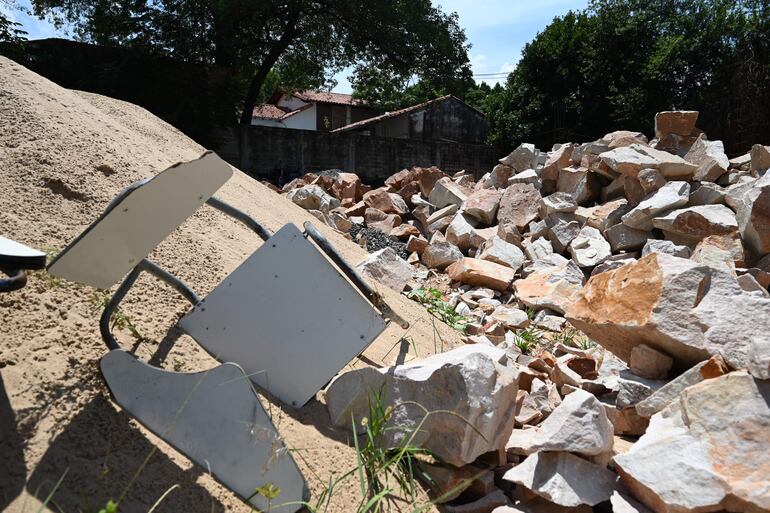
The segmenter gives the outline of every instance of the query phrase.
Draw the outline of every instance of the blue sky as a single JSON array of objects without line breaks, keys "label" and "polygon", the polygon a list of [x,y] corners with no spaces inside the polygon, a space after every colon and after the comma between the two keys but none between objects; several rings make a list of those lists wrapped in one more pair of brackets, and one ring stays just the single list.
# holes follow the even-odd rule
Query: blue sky
[{"label": "blue sky", "polygon": [[[469,41],[472,45],[470,56],[474,74],[492,74],[512,71],[519,58],[524,44],[532,39],[556,16],[564,14],[569,10],[582,9],[587,6],[588,0],[434,0],[447,12],[458,12],[460,25],[465,29]],[[66,33],[59,31],[46,21],[40,20],[23,12],[24,8],[29,8],[29,0],[0,0],[0,9],[16,21],[22,24],[30,39],[53,37],[67,37]],[[339,83],[334,90],[340,92],[350,92],[350,85],[347,79],[350,70],[344,70],[334,77]],[[496,78],[488,79],[477,77],[492,84],[500,80]]]}]

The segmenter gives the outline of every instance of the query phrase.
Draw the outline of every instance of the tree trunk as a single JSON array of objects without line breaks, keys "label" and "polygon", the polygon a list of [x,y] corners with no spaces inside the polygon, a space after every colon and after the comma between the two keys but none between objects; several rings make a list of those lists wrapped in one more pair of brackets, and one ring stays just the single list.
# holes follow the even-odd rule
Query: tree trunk
[{"label": "tree trunk", "polygon": [[251,124],[254,109],[258,95],[264,82],[267,77],[269,72],[282,54],[296,37],[298,33],[297,26],[299,15],[298,11],[294,11],[290,15],[285,29],[278,41],[274,44],[263,59],[250,83],[249,88],[245,97],[243,109],[240,118],[240,123],[248,125]]}]

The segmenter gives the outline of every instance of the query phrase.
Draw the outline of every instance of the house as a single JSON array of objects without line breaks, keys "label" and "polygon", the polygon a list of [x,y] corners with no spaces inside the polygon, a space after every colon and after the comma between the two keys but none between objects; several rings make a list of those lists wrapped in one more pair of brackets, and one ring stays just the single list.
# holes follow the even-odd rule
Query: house
[{"label": "house", "polygon": [[381,137],[429,141],[443,141],[476,144],[484,144],[486,139],[487,125],[484,114],[451,95],[446,95],[420,104],[348,124],[332,130],[332,133],[356,132]]},{"label": "house", "polygon": [[264,104],[255,107],[252,118],[252,125],[320,131],[329,131],[376,116],[382,112],[371,108],[362,100],[354,99],[348,94],[307,90],[293,93],[276,93]]}]

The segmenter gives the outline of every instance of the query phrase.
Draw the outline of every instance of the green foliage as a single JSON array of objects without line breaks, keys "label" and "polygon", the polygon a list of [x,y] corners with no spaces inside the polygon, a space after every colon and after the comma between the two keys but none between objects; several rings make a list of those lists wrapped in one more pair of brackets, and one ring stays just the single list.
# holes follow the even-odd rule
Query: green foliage
[{"label": "green foliage", "polygon": [[[111,329],[127,330],[138,343],[145,340],[144,336],[139,332],[129,315],[124,312],[119,306],[112,312],[111,319]],[[103,310],[108,304],[110,299],[110,295],[108,291],[98,290],[91,295],[91,304],[94,310],[99,311]]]},{"label": "green foliage", "polygon": [[[764,85],[770,78],[770,3],[764,0],[593,0],[587,9],[558,17],[524,47],[519,63],[502,90],[488,93],[479,108],[486,113],[490,126],[489,141],[509,148],[526,140],[547,149],[555,142],[593,140],[613,130],[630,129],[652,133],[654,113],[662,110],[692,109],[701,111],[699,125],[709,129],[709,135],[725,136],[728,108],[727,93],[733,86],[737,70],[747,68],[751,74],[745,78]],[[765,106],[769,117],[770,105]]]},{"label": "green foliage", "polygon": [[529,354],[542,342],[543,338],[542,332],[533,326],[530,326],[525,329],[521,330],[514,334],[513,343],[523,354]]},{"label": "green foliage", "polygon": [[[1,10],[0,12],[0,43],[4,43],[17,44],[23,42],[27,33],[19,28],[22,25],[7,18]],[[5,0],[0,0],[0,5],[7,5],[10,3]]]},{"label": "green foliage", "polygon": [[470,71],[464,32],[460,29],[456,15],[445,14],[429,0],[403,0],[388,2],[369,0],[340,0],[332,2],[321,0],[224,0],[213,2],[188,0],[32,0],[34,14],[52,18],[57,24],[70,26],[81,39],[102,45],[131,47],[189,62],[219,65],[234,71],[232,78],[243,90],[242,121],[249,122],[254,103],[271,92],[268,88],[292,88],[333,84],[332,74],[352,65],[354,81],[362,89],[377,90],[373,85],[384,77],[396,84],[407,84],[416,76],[434,88],[446,86],[456,79],[470,78]]},{"label": "green foliage", "polygon": [[407,297],[415,300],[426,306],[429,313],[462,333],[465,333],[469,319],[462,315],[458,314],[450,304],[444,301],[441,292],[434,288],[419,288],[407,293]]},{"label": "green foliage", "polygon": [[582,333],[573,327],[569,326],[564,329],[564,330],[557,334],[552,338],[552,342],[559,343],[586,351],[595,347],[596,343],[591,340]]}]

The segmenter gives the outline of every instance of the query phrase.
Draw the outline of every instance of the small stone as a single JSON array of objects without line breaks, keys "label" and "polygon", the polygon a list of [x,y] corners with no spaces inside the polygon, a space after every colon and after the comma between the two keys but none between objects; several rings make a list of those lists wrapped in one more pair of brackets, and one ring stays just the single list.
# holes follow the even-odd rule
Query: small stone
[{"label": "small stone", "polygon": [[581,230],[580,225],[577,221],[570,221],[562,218],[557,215],[553,215],[546,220],[548,227],[547,235],[551,242],[555,251],[562,254],[568,247],[573,240],[577,237]]},{"label": "small stone", "polygon": [[621,223],[612,226],[603,232],[604,236],[609,243],[613,253],[621,251],[630,251],[642,249],[652,237],[653,232],[633,229]]},{"label": "small stone", "polygon": [[462,252],[472,247],[472,237],[477,232],[474,225],[475,221],[461,213],[457,213],[453,218],[446,230],[445,236],[447,241],[458,247]]},{"label": "small stone", "polygon": [[421,256],[424,251],[428,245],[428,241],[420,235],[411,235],[408,239],[406,244],[406,248],[407,252],[412,253],[414,252]]},{"label": "small stone", "polygon": [[618,382],[619,384],[619,390],[617,395],[615,404],[620,409],[632,407],[665,385],[667,381],[647,379],[636,375],[629,371],[621,371]]},{"label": "small stone", "polygon": [[540,217],[545,218],[555,213],[570,213],[575,211],[578,206],[574,198],[570,194],[562,192],[557,192],[542,198],[540,202]]},{"label": "small stone", "polygon": [[641,255],[643,257],[651,253],[657,253],[666,254],[682,258],[689,259],[692,252],[687,246],[681,245],[677,245],[670,241],[666,240],[649,239],[643,248]]},{"label": "small stone", "polygon": [[634,347],[631,352],[629,365],[632,372],[637,375],[644,378],[656,380],[660,380],[666,378],[673,365],[673,359],[669,356],[645,344],[641,344]]},{"label": "small stone", "polygon": [[363,195],[363,200],[367,207],[375,208],[389,214],[395,214],[402,215],[407,214],[409,210],[402,197],[394,193],[388,192],[386,188],[380,188],[368,192]]},{"label": "small stone", "polygon": [[637,177],[640,184],[644,190],[645,194],[650,194],[666,185],[667,181],[657,169],[651,168],[641,169]]},{"label": "small stone", "polygon": [[522,250],[516,246],[505,241],[498,236],[494,236],[483,244],[479,249],[477,256],[480,260],[485,260],[509,267],[516,272],[522,265],[526,258]]},{"label": "small stone", "polygon": [[610,245],[596,228],[586,226],[581,229],[579,233],[571,242],[569,246],[569,251],[573,259],[580,268],[591,268],[602,262],[611,256],[612,253]]},{"label": "small stone", "polygon": [[499,160],[502,164],[513,168],[517,172],[519,172],[537,167],[538,163],[539,151],[533,144],[523,143],[507,156]]},{"label": "small stone", "polygon": [[525,328],[529,325],[530,321],[525,311],[503,305],[496,307],[493,313],[489,316],[492,320],[496,321],[509,329]]},{"label": "small stone", "polygon": [[307,210],[318,210],[322,212],[327,212],[340,206],[340,201],[336,198],[330,195],[322,188],[317,185],[305,185],[305,186],[289,191],[286,196],[289,199],[294,203]]},{"label": "small stone", "polygon": [[463,258],[463,254],[457,247],[450,243],[445,241],[431,242],[426,248],[421,256],[421,261],[428,267],[443,270],[453,263]]},{"label": "small stone", "polygon": [[570,260],[560,265],[547,267],[532,273],[525,278],[513,282],[517,298],[527,306],[538,309],[549,308],[559,313],[563,314],[566,308],[578,298],[581,288],[585,280],[583,273],[574,261]]},{"label": "small stone", "polygon": [[466,257],[450,265],[446,271],[451,280],[472,285],[488,287],[500,291],[508,290],[514,277],[514,273],[513,269],[492,262]]}]

